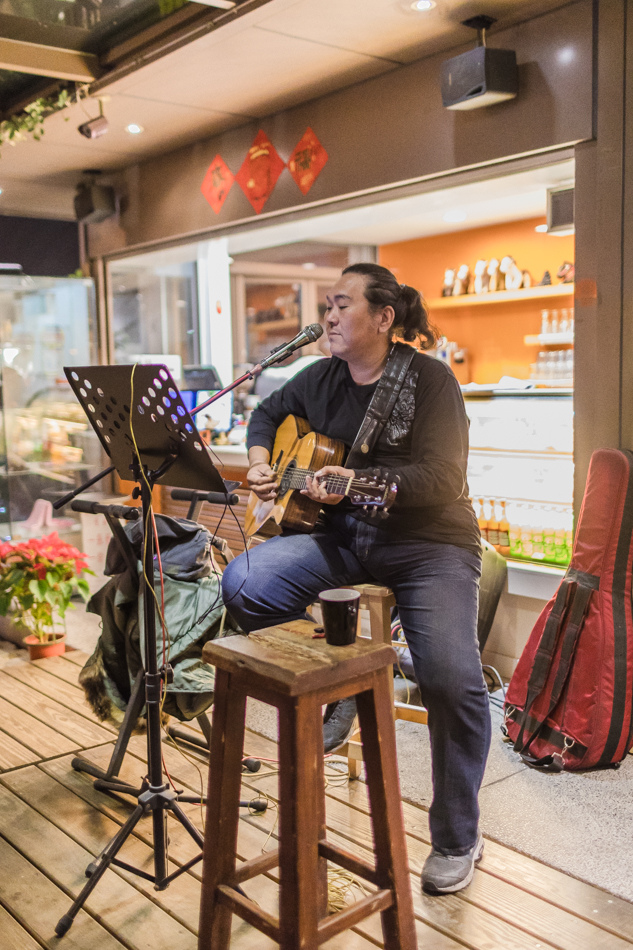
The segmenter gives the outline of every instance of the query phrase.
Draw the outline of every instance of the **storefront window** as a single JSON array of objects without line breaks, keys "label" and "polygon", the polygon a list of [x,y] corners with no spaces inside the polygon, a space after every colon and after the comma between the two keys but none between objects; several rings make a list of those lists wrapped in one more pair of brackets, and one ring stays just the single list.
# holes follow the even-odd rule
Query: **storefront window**
[{"label": "storefront window", "polygon": [[197,266],[195,260],[162,266],[135,263],[134,259],[112,263],[110,273],[112,296],[112,337],[115,363],[144,362],[147,355],[171,356],[179,366],[196,365],[200,362],[197,296]]},{"label": "storefront window", "polygon": [[92,282],[83,280],[21,277],[0,277],[0,334],[2,390],[2,411],[0,415],[0,532],[2,536],[27,537],[58,530],[61,534],[78,530],[78,523],[69,511],[54,519],[50,503],[104,468],[100,444],[66,380],[63,367],[91,365],[97,363],[97,345]]}]

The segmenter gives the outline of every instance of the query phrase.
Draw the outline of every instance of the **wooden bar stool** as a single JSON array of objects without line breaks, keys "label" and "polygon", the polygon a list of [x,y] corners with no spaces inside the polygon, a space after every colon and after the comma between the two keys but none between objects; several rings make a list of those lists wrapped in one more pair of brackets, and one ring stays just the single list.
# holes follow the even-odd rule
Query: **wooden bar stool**
[{"label": "wooden bar stool", "polygon": [[[417,947],[396,761],[395,735],[389,690],[394,654],[392,647],[362,639],[347,647],[334,647],[313,638],[314,625],[302,621],[207,643],[202,658],[216,667],[215,695],[210,760],[198,950],[228,950],[233,913],[279,943],[282,950],[311,950],[374,913],[380,911],[385,950],[413,950]],[[326,841],[321,706],[356,693],[374,834],[375,866]],[[279,850],[236,865],[241,769],[247,695],[276,707],[279,713],[280,825]],[[328,860],[367,880],[376,890],[345,909],[327,917],[327,865]],[[274,867],[280,867],[279,918],[274,917],[241,893],[237,886]]]},{"label": "wooden bar stool", "polygon": [[[353,586],[360,594],[359,608],[368,610],[371,642],[391,644],[391,611],[395,604],[395,596],[389,587],[367,583]],[[336,754],[347,758],[350,779],[359,779],[363,755],[362,747],[358,732],[354,732],[344,746],[337,750]],[[393,677],[389,683],[394,718],[421,723],[427,723],[427,710],[422,706],[393,701]]]}]

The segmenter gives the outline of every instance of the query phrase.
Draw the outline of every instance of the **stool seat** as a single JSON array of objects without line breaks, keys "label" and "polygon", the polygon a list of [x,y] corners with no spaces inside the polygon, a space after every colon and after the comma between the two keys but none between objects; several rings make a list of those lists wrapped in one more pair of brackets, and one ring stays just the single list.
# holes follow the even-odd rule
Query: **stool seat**
[{"label": "stool seat", "polygon": [[[299,621],[206,643],[202,659],[216,666],[215,700],[211,742],[199,937],[199,950],[228,950],[233,913],[279,943],[282,950],[313,950],[374,912],[380,912],[385,950],[413,950],[417,947],[396,758],[395,735],[389,688],[395,652],[390,645],[360,639],[346,647],[329,646],[324,639],[314,639],[314,623]],[[327,841],[321,706],[356,694],[373,828],[375,866]],[[236,857],[246,700],[249,695],[279,710],[279,849],[237,865]],[[333,862],[369,882],[375,888],[366,896],[338,913],[327,916],[327,861]],[[278,866],[280,881],[278,920],[244,895],[239,884]]]},{"label": "stool seat", "polygon": [[203,660],[230,673],[246,674],[248,670],[257,675],[260,685],[269,684],[284,695],[292,696],[319,689],[336,688],[353,676],[360,676],[396,662],[396,652],[390,645],[362,638],[347,646],[331,646],[322,638],[315,638],[313,623],[301,620],[251,632],[247,637],[235,636],[207,642],[203,648]]}]

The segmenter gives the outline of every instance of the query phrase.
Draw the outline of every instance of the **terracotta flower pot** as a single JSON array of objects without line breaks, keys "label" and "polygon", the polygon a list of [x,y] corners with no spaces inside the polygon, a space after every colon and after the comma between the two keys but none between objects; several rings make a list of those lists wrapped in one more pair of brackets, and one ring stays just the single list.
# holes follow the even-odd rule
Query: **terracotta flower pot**
[{"label": "terracotta flower pot", "polygon": [[28,648],[30,660],[35,660],[47,657],[60,655],[65,652],[66,641],[66,637],[65,633],[56,633],[53,639],[46,641],[41,641],[34,634],[30,634],[24,638],[24,643]]}]

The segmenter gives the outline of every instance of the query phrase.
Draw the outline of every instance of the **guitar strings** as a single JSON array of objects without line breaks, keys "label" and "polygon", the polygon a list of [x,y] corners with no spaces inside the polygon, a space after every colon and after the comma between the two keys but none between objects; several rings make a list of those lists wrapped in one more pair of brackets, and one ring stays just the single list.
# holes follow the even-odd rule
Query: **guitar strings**
[{"label": "guitar strings", "polygon": [[[336,474],[326,476],[326,484],[328,488],[341,487],[349,484],[350,488],[365,489],[375,487],[380,488],[380,486],[372,486],[360,479],[350,478]],[[294,488],[299,487],[305,487],[305,478],[314,476],[315,472],[308,469],[293,468],[289,477],[291,482],[290,487]],[[281,471],[277,472],[282,478],[286,476],[287,469]],[[297,481],[297,485],[291,484]]]}]

